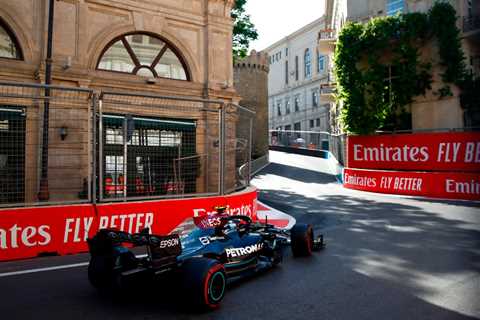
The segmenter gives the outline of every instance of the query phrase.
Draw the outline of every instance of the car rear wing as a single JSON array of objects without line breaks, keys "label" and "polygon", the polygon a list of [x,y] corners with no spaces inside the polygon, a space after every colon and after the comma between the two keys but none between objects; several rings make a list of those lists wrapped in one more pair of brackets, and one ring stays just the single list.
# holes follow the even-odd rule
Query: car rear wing
[{"label": "car rear wing", "polygon": [[178,234],[166,235],[153,235],[149,233],[149,229],[142,230],[142,232],[133,234],[126,232],[110,229],[100,229],[93,238],[87,240],[89,250],[92,255],[107,255],[113,252],[114,248],[126,243],[133,245],[133,247],[146,246],[148,250],[148,253],[152,261],[160,259],[175,257],[181,254],[182,250],[180,239]]}]

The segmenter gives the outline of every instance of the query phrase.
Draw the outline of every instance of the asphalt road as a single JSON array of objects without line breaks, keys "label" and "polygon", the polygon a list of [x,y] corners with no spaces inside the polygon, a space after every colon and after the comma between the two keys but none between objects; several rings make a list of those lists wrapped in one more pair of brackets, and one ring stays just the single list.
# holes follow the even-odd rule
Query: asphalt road
[{"label": "asphalt road", "polygon": [[[300,222],[308,222],[315,226],[316,231],[324,233],[328,242],[327,248],[310,258],[294,259],[289,255],[281,266],[267,273],[230,287],[220,309],[211,313],[197,314],[186,311],[181,301],[159,284],[152,284],[127,296],[114,298],[100,294],[89,285],[86,276],[87,255],[43,258],[0,264],[0,319],[234,319],[480,319],[480,204],[476,203],[404,198],[345,190],[327,172],[325,160],[271,151],[271,164],[259,173],[253,182],[261,190],[259,196],[266,204],[291,214]],[[6,272],[79,263],[68,269],[4,276]]]}]

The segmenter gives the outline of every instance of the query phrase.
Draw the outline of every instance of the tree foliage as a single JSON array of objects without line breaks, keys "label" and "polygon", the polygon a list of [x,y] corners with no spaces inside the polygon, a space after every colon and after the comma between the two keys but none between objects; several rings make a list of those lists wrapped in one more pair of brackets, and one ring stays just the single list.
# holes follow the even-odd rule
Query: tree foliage
[{"label": "tree foliage", "polygon": [[467,88],[464,58],[459,38],[459,31],[456,25],[455,11],[449,3],[437,2],[428,13],[411,13],[372,19],[365,25],[358,23],[348,23],[340,32],[335,53],[335,63],[337,83],[337,98],[344,103],[341,116],[344,128],[349,133],[368,134],[380,129],[405,129],[409,118],[406,114],[405,106],[413,102],[415,96],[425,94],[427,90],[431,90],[432,76],[431,72],[432,66],[431,61],[420,60],[419,49],[434,36],[437,40],[441,62],[443,68],[442,79],[444,85],[437,93],[441,98],[451,94],[448,83],[452,83],[462,88]]},{"label": "tree foliage", "polygon": [[255,40],[259,37],[256,29],[254,25],[250,20],[250,15],[246,14],[245,9],[245,5],[248,0],[236,0],[233,8],[231,12],[231,16],[234,20],[233,33],[233,38],[232,42],[233,54],[234,59],[243,58],[248,54],[249,45],[250,41]]}]

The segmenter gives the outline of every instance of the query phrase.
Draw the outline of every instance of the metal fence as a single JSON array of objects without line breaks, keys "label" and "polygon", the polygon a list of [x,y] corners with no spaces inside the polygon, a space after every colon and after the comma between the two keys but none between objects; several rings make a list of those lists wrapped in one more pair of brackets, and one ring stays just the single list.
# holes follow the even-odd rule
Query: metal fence
[{"label": "metal fence", "polygon": [[[252,170],[251,165],[252,146],[253,136],[253,122],[255,113],[249,109],[238,105],[230,104],[225,107],[225,118],[223,122],[225,125],[225,148],[221,148],[225,151],[224,160],[224,170],[225,176],[223,189],[228,193],[241,189],[250,184],[250,179]],[[231,172],[235,172],[235,175],[230,175]]]},{"label": "metal fence", "polygon": [[[269,145],[272,147],[279,147],[330,152],[341,165],[345,165],[346,157],[346,144],[347,134],[333,134],[326,132],[302,131],[276,130],[269,130]],[[461,132],[480,131],[480,127],[476,126],[467,126],[460,128],[446,128],[424,129],[416,129],[389,131],[379,131],[374,132],[378,135],[387,134],[398,134],[423,133],[454,132]]]},{"label": "metal fence", "polygon": [[[89,90],[37,85],[33,84],[0,83],[0,206],[35,203],[40,199],[47,197],[50,203],[64,202],[80,202],[91,201],[91,184],[92,140],[91,129],[95,105],[93,92]],[[46,123],[47,132],[43,129]]]},{"label": "metal fence", "polygon": [[270,130],[269,137],[270,146],[277,146],[281,147],[305,149],[316,151],[320,151],[331,152],[340,163],[343,164],[345,157],[345,147],[346,135],[343,134],[339,135],[332,134],[328,132],[302,131],[278,130]]},{"label": "metal fence", "polygon": [[[61,203],[102,202],[147,199],[189,197],[225,194],[245,187],[250,183],[251,129],[254,113],[245,108],[220,101],[111,91],[96,92],[86,89],[0,82],[0,207]],[[45,135],[44,127],[49,128]]]},{"label": "metal fence", "polygon": [[221,134],[220,118],[224,108],[222,102],[179,98],[140,94],[109,92],[103,92],[100,98],[99,120],[100,128],[99,133],[100,191],[99,199],[109,201],[144,198],[164,198],[220,194],[219,181],[220,177],[219,158],[219,143]]}]

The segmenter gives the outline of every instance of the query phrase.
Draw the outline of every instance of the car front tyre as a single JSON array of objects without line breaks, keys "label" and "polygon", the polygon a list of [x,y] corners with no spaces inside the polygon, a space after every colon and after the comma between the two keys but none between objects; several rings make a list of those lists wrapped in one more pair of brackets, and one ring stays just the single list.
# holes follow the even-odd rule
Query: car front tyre
[{"label": "car front tyre", "polygon": [[309,256],[312,254],[314,243],[314,238],[313,229],[311,225],[303,224],[296,224],[291,230],[291,246],[292,252],[295,257],[305,256]]}]

